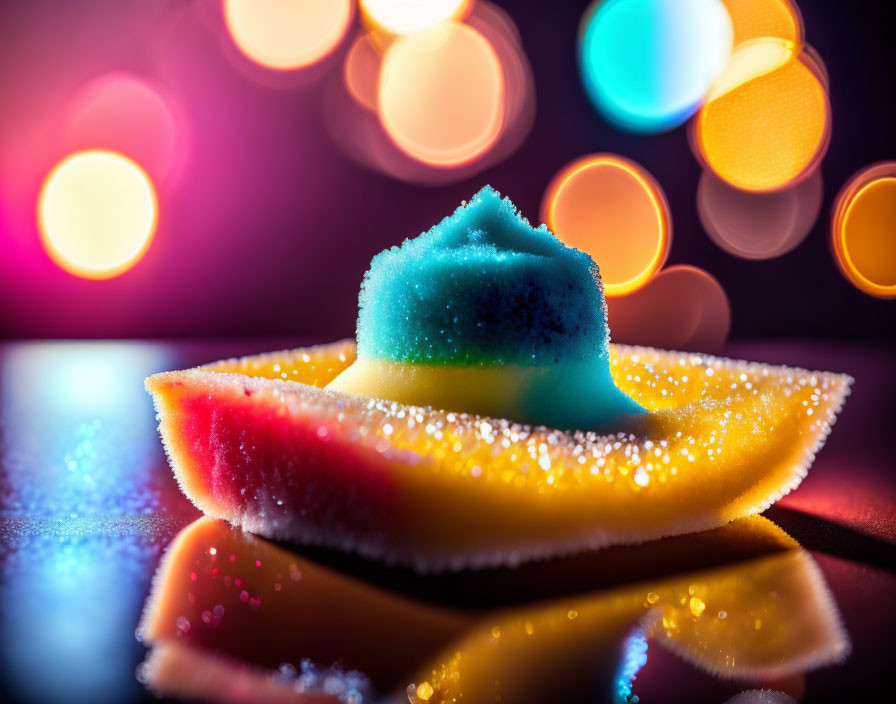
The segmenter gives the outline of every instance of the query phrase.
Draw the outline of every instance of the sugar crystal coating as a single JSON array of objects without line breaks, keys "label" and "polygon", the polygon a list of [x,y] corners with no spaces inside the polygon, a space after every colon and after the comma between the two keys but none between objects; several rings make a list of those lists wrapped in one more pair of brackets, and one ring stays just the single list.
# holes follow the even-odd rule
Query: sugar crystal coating
[{"label": "sugar crystal coating", "polygon": [[849,389],[850,377],[697,355],[611,345],[610,368],[618,387],[651,411],[640,428],[609,434],[570,432],[332,392],[322,387],[354,361],[354,344],[342,343],[217,363],[203,369],[157,374],[146,381],[155,399],[163,439],[181,489],[205,512],[267,537],[334,546],[425,570],[503,564],[706,529],[761,511],[799,484],[828,433]]},{"label": "sugar crystal coating", "polygon": [[493,364],[539,365],[607,358],[608,333],[604,298],[595,263],[588,255],[563,245],[544,225],[534,229],[509,200],[487,185],[466,204],[421,235],[374,257],[361,287],[357,330],[358,356],[416,363],[466,365]]},{"label": "sugar crystal coating", "polygon": [[621,424],[626,416],[642,414],[645,409],[618,389],[610,376],[606,308],[597,267],[588,255],[565,246],[544,227],[534,228],[519,215],[512,203],[487,185],[467,204],[422,235],[375,256],[363,282],[359,302],[357,362],[330,383],[329,389],[361,396],[554,427],[593,430]]}]

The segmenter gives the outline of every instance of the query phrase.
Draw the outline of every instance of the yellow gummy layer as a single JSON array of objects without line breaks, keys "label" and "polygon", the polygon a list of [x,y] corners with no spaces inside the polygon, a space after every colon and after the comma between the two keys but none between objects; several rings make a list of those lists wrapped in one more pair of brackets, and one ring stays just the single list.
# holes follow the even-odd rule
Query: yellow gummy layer
[{"label": "yellow gummy layer", "polygon": [[349,393],[361,393],[358,389],[364,389],[369,396],[384,398],[404,404],[420,405],[421,399],[426,399],[426,404],[435,408],[453,408],[464,407],[477,414],[491,416],[500,415],[501,410],[511,408],[522,400],[522,393],[532,378],[541,374],[541,369],[534,367],[507,366],[497,367],[466,367],[399,363],[386,360],[359,359],[326,387],[331,390]]},{"label": "yellow gummy layer", "polygon": [[325,387],[330,390],[356,394],[412,405],[419,405],[509,419],[516,421],[554,425],[561,428],[588,428],[603,427],[627,415],[644,413],[642,409],[613,386],[605,363],[598,360],[547,367],[539,366],[530,367],[517,365],[469,366],[414,364],[381,359],[360,358]]},{"label": "yellow gummy layer", "polygon": [[[414,544],[418,563],[431,566],[457,555],[466,555],[465,564],[491,564],[606,545],[634,542],[718,526],[738,517],[760,512],[799,484],[825,438],[849,389],[849,376],[743,362],[696,354],[611,345],[610,369],[618,388],[652,411],[639,426],[612,435],[534,428],[494,418],[466,415],[340,394],[301,383],[302,379],[323,386],[354,361],[353,344],[344,342],[241,360],[230,360],[197,370],[158,375],[147,381],[160,409],[161,427],[175,470],[189,494],[188,461],[181,449],[177,411],[182,393],[213,392],[229,403],[265,404],[321,426],[377,459],[376,468],[401,488],[401,522],[414,530],[403,535]],[[189,495],[205,511],[233,521],[239,518],[215,511],[212,498]],[[365,551],[364,536],[357,536],[357,550]],[[242,392],[245,385],[254,387],[251,399]]]}]

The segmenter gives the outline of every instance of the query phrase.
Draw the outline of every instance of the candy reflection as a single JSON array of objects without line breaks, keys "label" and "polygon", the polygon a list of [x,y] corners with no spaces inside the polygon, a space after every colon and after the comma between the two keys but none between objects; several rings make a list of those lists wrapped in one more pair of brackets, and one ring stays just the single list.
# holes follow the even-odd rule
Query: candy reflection
[{"label": "candy reflection", "polygon": [[[458,636],[469,625],[469,617],[416,603],[320,566],[293,553],[220,522],[204,517],[190,526],[172,543],[155,579],[156,589],[148,603],[140,628],[141,637],[150,644],[172,641],[269,669],[288,661],[297,668],[307,658],[320,670],[339,662],[346,670],[360,671],[382,690],[410,672],[416,659],[432,653],[447,640]],[[284,624],[295,624],[296,628],[284,628]],[[372,647],[381,642],[389,647]]]},{"label": "candy reflection", "polygon": [[265,68],[276,70],[295,70],[317,62],[333,50],[344,36],[354,11],[350,0],[224,0],[223,9],[226,25],[235,44],[246,57]]},{"label": "candy reflection", "polygon": [[373,701],[370,695],[370,683],[362,673],[355,671],[346,672],[338,665],[322,669],[305,660],[297,667],[285,662],[273,673],[177,642],[165,642],[155,646],[138,670],[138,680],[160,693],[166,693],[191,701],[225,702],[229,704],[250,704],[295,702],[299,704],[362,704]]},{"label": "candy reflection", "polygon": [[867,294],[881,298],[896,298],[896,162],[885,162],[865,169],[851,179],[841,191],[836,200],[833,213],[832,232],[833,251],[839,268],[852,284]]},{"label": "candy reflection", "polygon": [[731,19],[720,0],[604,0],[595,3],[586,13],[581,26],[580,65],[584,85],[591,99],[608,120],[623,128],[639,132],[658,132],[680,125],[696,111],[714,81],[724,68],[732,48]]},{"label": "candy reflection", "polygon": [[608,154],[598,154],[584,157],[566,166],[552,181],[546,190],[542,205],[542,219],[562,242],[590,254],[599,264],[606,296],[619,296],[642,288],[662,266],[668,254],[671,242],[671,219],[663,192],[655,180],[642,167],[619,156]]},{"label": "candy reflection", "polygon": [[779,39],[764,38],[746,42],[736,49],[725,72],[715,84],[707,102],[700,111],[693,125],[693,137],[698,153],[704,162],[719,178],[740,189],[754,191],[773,191],[790,185],[809,173],[819,162],[827,148],[830,126],[830,109],[824,85],[791,42]]},{"label": "candy reflection", "polygon": [[774,37],[790,41],[797,46],[801,44],[803,33],[802,18],[796,5],[790,0],[722,0],[729,13],[733,28],[734,45],[736,46],[746,41],[764,37]]},{"label": "candy reflection", "polygon": [[428,28],[443,21],[462,18],[473,0],[358,0],[365,21],[376,28],[396,35],[405,34]]},{"label": "candy reflection", "polygon": [[[634,677],[645,661],[646,649],[642,635],[631,627],[636,623],[644,635],[704,671],[718,675],[754,679],[778,677],[842,660],[849,647],[830,596],[812,559],[779,529],[763,518],[743,519],[724,529],[732,548],[741,542],[776,541],[777,552],[743,563],[652,580],[600,593],[562,598],[551,603],[499,612],[485,617],[459,641],[448,646],[442,656],[423,668],[408,691],[410,702],[490,701],[499,694],[503,702],[584,701],[623,701],[632,688],[619,674]],[[688,538],[677,539],[669,551],[688,547]]]},{"label": "candy reflection", "polygon": [[453,167],[472,161],[486,152],[498,139],[504,118],[504,78],[501,63],[492,45],[476,29],[454,22],[446,22],[435,27],[398,38],[386,50],[379,78],[378,93],[379,116],[384,129],[399,148],[413,158],[435,167]]},{"label": "candy reflection", "polygon": [[625,296],[608,298],[608,318],[614,341],[670,349],[709,352],[719,352],[727,339],[731,315],[727,296],[718,281],[705,271],[692,266],[676,265],[663,270],[645,288]]},{"label": "candy reflection", "polygon": [[78,92],[69,109],[64,139],[66,147],[72,151],[98,147],[116,151],[134,160],[145,168],[155,180],[167,179],[182,165],[186,147],[186,129],[177,106],[161,87],[142,77],[125,73],[111,73],[91,81]]},{"label": "candy reflection", "polygon": [[798,246],[808,234],[817,220],[822,205],[823,183],[820,170],[816,170],[808,179],[789,189],[771,193],[759,193],[744,191],[732,187],[707,170],[703,174],[698,186],[697,203],[701,223],[712,240],[721,248],[733,255],[747,259],[769,259],[783,255]]},{"label": "candy reflection", "polygon": [[796,704],[797,700],[788,694],[780,691],[761,689],[755,689],[742,692],[727,700],[724,704]]},{"label": "candy reflection", "polygon": [[[625,697],[646,657],[648,638],[709,673],[759,680],[805,671],[841,659],[849,648],[834,606],[814,564],[792,539],[765,519],[752,516],[716,530],[524,567],[517,572],[474,573],[400,580],[402,588],[417,595],[440,589],[453,595],[478,595],[486,601],[476,610],[429,606],[320,566],[292,552],[205,517],[194,523],[175,540],[157,574],[139,633],[153,649],[139,676],[158,693],[219,701],[290,701],[298,694],[326,694],[341,701],[362,702],[387,694],[387,701],[490,701],[499,693],[503,702],[608,701]],[[534,603],[489,610],[506,601],[510,585],[522,585],[518,598],[536,599]]]}]

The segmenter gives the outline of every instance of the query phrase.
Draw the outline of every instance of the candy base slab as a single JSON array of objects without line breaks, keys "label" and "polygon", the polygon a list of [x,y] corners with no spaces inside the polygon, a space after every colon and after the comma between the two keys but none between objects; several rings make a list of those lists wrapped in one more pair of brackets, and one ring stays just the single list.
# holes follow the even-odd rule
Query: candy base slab
[{"label": "candy base slab", "polygon": [[427,570],[506,564],[615,544],[625,544],[715,527],[762,510],[799,484],[825,439],[852,381],[846,375],[748,363],[701,355],[612,345],[609,369],[618,388],[652,412],[617,434],[570,432],[344,394],[322,388],[355,361],[354,343],[341,343],[226,361],[200,368],[154,375],[145,383],[156,404],[163,442],[182,491],[205,513],[271,538],[331,546]]}]

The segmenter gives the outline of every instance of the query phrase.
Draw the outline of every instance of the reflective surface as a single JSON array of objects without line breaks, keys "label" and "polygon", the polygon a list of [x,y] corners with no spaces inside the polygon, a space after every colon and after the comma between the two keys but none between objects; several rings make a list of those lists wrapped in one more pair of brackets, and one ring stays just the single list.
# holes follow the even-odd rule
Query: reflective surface
[{"label": "reflective surface", "polygon": [[[504,701],[619,701],[632,692],[632,681],[644,663],[648,641],[669,649],[696,667],[726,677],[745,677],[760,683],[842,660],[850,648],[836,609],[812,559],[769,520],[754,516],[715,530],[627,548],[617,548],[518,569],[519,595],[528,602],[507,607],[501,595],[472,594],[463,606],[449,609],[420,604],[419,597],[432,599],[433,578],[408,578],[418,592],[413,599],[325,568],[301,556],[213,519],[201,518],[180,532],[158,570],[139,633],[153,649],[140,675],[152,689],[169,694],[201,693],[217,697],[223,682],[255,665],[255,676],[302,693],[339,693],[354,701],[370,700],[374,692],[407,694],[411,701],[488,701],[498,692]],[[173,666],[172,643],[178,658],[194,658],[200,671],[216,670],[213,681],[200,674],[182,674]],[[640,581],[628,585],[623,575],[633,565],[643,565]],[[616,574],[616,579],[595,589],[594,574]],[[306,679],[292,675],[301,668]],[[324,678],[310,676],[329,670]]]},{"label": "reflective surface", "polygon": [[[161,689],[198,696],[228,696],[230,701],[290,700],[303,687],[332,701],[360,702],[391,691],[399,701],[428,701],[449,700],[453,693],[432,674],[461,672],[461,682],[493,687],[492,667],[501,667],[505,702],[546,692],[558,694],[590,672],[588,702],[623,694],[634,671],[632,690],[643,701],[720,702],[746,689],[768,685],[805,702],[887,696],[890,637],[896,624],[893,521],[896,493],[886,431],[896,380],[890,361],[894,349],[831,345],[739,343],[725,350],[733,356],[848,372],[856,377],[853,394],[829,442],[801,487],[766,512],[787,534],[758,519],[749,519],[763,529],[739,534],[736,525],[715,532],[507,570],[425,577],[327,552],[278,546],[203,519],[179,493],[161,450],[143,377],[155,371],[309,342],[280,340],[168,345],[135,343],[19,344],[3,347],[0,377],[0,688],[6,700],[35,702],[152,700],[136,674],[148,653],[134,636],[153,574],[158,572],[154,599],[144,621],[143,640],[156,643],[140,678],[162,677]],[[774,638],[788,668],[729,679],[717,677],[730,665],[706,658],[734,652],[736,669],[771,627],[800,638]],[[802,670],[842,654],[843,642],[824,596],[830,590],[853,646],[845,664],[802,674]],[[814,643],[814,662],[785,649]],[[158,566],[164,547],[185,527],[162,568]],[[179,559],[192,560],[199,568],[171,570]],[[343,671],[330,668],[337,652],[344,652]],[[545,626],[554,629],[548,641],[537,638]],[[547,665],[562,669],[564,679],[553,678]],[[795,538],[812,556],[798,549],[786,534]],[[641,620],[653,610],[660,622]],[[685,633],[702,623],[710,630]],[[156,613],[156,631],[145,627]],[[305,627],[284,627],[293,618]],[[302,657],[318,658],[303,668]]]}]

